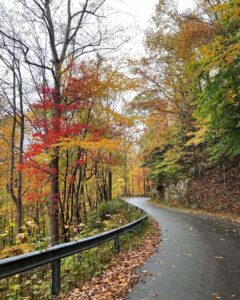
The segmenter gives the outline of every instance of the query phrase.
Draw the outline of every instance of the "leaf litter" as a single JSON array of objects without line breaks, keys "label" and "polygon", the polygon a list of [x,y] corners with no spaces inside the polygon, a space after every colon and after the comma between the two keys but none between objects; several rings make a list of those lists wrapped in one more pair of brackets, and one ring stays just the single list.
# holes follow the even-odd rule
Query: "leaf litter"
[{"label": "leaf litter", "polygon": [[[80,286],[72,290],[66,295],[59,299],[64,300],[125,300],[132,287],[139,281],[141,275],[137,272],[137,268],[144,264],[158,249],[160,237],[160,229],[157,222],[153,222],[153,228],[152,233],[145,236],[142,242],[137,248],[121,252],[111,260],[108,270],[104,270],[102,274],[94,277]],[[146,276],[150,274],[146,269]]]}]

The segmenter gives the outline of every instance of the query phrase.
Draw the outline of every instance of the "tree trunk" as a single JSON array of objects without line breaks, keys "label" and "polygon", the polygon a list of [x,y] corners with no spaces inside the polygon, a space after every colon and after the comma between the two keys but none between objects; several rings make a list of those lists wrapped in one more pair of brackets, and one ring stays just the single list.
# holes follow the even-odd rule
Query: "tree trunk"
[{"label": "tree trunk", "polygon": [[51,166],[52,173],[50,176],[50,183],[51,187],[50,192],[50,208],[49,225],[50,229],[51,245],[53,245],[57,243],[59,239],[59,229],[58,225],[59,211],[59,163],[59,153],[58,149],[54,149],[54,155],[51,162],[50,166]]},{"label": "tree trunk", "polygon": [[[22,165],[23,163],[24,141],[25,133],[25,119],[23,105],[23,94],[22,79],[20,67],[19,65],[18,72],[18,82],[19,96],[20,116],[20,135],[19,148],[19,152],[18,161],[19,165]],[[17,224],[17,228],[21,231],[23,215],[22,200],[22,193],[23,185],[22,187],[23,178],[22,171],[18,169],[17,174]]]},{"label": "tree trunk", "polygon": [[[21,115],[20,124],[19,161],[19,164],[22,164],[23,158],[23,153],[24,131],[24,114],[23,109],[22,94],[21,77],[17,78],[15,66],[15,58],[13,58],[12,66],[13,80],[13,101],[12,105],[13,113],[13,120],[11,136],[11,145],[10,152],[11,150],[10,159],[10,176],[8,186],[8,190],[11,197],[16,206],[17,216],[17,233],[19,233],[23,230],[21,229],[22,225],[22,172],[20,171],[17,172],[17,195],[15,192],[15,187],[14,189],[15,181],[14,171],[15,169],[15,140],[16,136],[17,116],[17,111],[16,100],[17,96],[16,89],[18,84],[20,99],[20,111]],[[19,74],[20,76],[20,70],[18,70]],[[17,81],[18,78],[18,83]]]},{"label": "tree trunk", "polygon": [[17,209],[17,233],[19,233],[23,230],[21,230],[22,224],[22,201],[18,201],[16,205]]},{"label": "tree trunk", "polygon": [[[55,146],[52,151],[52,158],[50,164],[51,171],[50,178],[50,204],[49,208],[50,208],[49,224],[50,230],[51,244],[53,245],[57,243],[59,239],[59,208],[60,202],[59,179],[59,147]],[[55,106],[53,110],[53,115],[52,115],[54,123],[53,127],[56,134],[58,134],[60,130],[60,126],[61,112],[60,108],[61,100],[61,64],[56,61],[55,70],[55,94],[53,99]]]},{"label": "tree trunk", "polygon": [[111,202],[112,198],[112,173],[110,169],[108,172],[108,198]]}]

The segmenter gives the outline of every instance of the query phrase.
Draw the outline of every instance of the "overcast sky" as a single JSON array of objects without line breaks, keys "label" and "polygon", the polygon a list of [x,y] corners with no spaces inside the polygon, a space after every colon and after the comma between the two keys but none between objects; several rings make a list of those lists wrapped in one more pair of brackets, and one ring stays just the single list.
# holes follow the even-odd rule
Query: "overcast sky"
[{"label": "overcast sky", "polygon": [[[119,1],[117,5],[123,9],[124,11],[128,11],[131,14],[138,20],[139,24],[141,24],[144,26],[146,26],[150,18],[154,11],[155,5],[160,1],[156,0],[122,0],[124,1]],[[187,9],[195,7],[194,6],[194,1],[192,0],[174,0],[177,4],[180,11],[183,11]]]},{"label": "overcast sky", "polygon": [[[114,0],[114,6],[120,11],[124,13],[120,18],[124,23],[131,19],[131,24],[134,18],[136,24],[139,28],[137,36],[132,41],[129,46],[132,48],[133,56],[136,53],[142,54],[144,51],[144,49],[142,41],[144,36],[144,32],[149,26],[149,22],[154,12],[155,7],[159,0],[117,0],[119,1]],[[178,6],[180,12],[194,7],[194,0],[175,0]],[[132,17],[127,17],[126,13],[130,15]]]}]

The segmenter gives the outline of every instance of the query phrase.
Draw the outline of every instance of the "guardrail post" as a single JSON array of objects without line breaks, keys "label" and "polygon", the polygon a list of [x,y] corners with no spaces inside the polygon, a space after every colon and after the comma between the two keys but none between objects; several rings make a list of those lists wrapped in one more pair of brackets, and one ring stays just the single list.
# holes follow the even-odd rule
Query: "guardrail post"
[{"label": "guardrail post", "polygon": [[120,252],[120,248],[119,237],[120,236],[114,238],[114,251],[115,253],[119,253]]},{"label": "guardrail post", "polygon": [[61,261],[59,260],[57,260],[52,263],[52,295],[56,296],[59,295],[61,287]]},{"label": "guardrail post", "polygon": [[136,229],[137,233],[140,233],[141,231],[141,224],[138,224],[137,228]]}]

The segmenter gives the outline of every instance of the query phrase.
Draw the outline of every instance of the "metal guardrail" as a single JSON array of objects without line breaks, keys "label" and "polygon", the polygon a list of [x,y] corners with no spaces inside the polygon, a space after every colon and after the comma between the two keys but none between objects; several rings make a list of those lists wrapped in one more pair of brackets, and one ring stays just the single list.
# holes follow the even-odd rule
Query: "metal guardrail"
[{"label": "metal guardrail", "polygon": [[[135,221],[118,228],[90,237],[82,239],[77,241],[60,244],[47,249],[41,252],[37,251],[0,260],[0,279],[1,279],[27,271],[52,262],[52,295],[56,296],[60,293],[61,285],[61,259],[75,254],[92,248],[114,239],[114,252],[117,253],[120,251],[119,237],[124,234],[135,229],[139,229],[140,230],[142,222],[147,219],[147,215],[144,210],[138,209],[143,213],[142,217]],[[133,206],[133,205],[127,203],[128,205]]]}]

